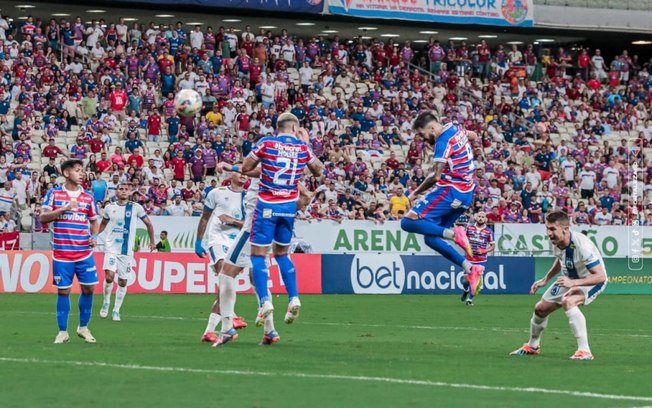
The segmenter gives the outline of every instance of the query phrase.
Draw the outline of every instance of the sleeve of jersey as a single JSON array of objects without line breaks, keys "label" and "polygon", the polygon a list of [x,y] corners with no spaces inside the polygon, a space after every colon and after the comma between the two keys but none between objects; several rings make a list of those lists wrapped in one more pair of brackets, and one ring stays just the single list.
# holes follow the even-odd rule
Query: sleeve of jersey
[{"label": "sleeve of jersey", "polygon": [[450,150],[449,138],[445,137],[441,137],[437,139],[435,144],[433,157],[433,161],[438,162],[445,162],[448,158]]},{"label": "sleeve of jersey", "polygon": [[252,149],[251,151],[247,157],[248,157],[257,162],[258,162],[262,159],[262,155],[265,145],[266,141],[264,140],[260,140]]},{"label": "sleeve of jersey", "polygon": [[210,212],[214,211],[215,207],[215,202],[216,190],[212,190],[208,195],[204,203],[204,211],[210,211]]},{"label": "sleeve of jersey", "polygon": [[306,146],[306,150],[308,159],[307,163],[308,165],[313,163],[317,158],[312,149],[307,143]]},{"label": "sleeve of jersey", "polygon": [[581,258],[585,265],[588,270],[600,264],[601,257],[597,248],[589,241],[588,243],[584,243],[580,246],[580,250]]},{"label": "sleeve of jersey", "polygon": [[137,209],[136,214],[139,219],[144,220],[148,218],[148,216],[143,206],[139,204],[135,204],[137,205]]},{"label": "sleeve of jersey", "polygon": [[53,209],[53,189],[49,189],[51,190],[48,190],[42,203],[42,209],[48,211],[52,211]]}]

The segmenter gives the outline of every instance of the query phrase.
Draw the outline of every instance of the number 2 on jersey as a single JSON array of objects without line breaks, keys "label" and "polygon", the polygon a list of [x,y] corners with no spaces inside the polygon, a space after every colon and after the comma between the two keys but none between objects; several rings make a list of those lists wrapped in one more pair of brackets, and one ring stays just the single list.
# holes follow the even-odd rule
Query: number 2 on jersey
[{"label": "number 2 on jersey", "polygon": [[[297,168],[298,160],[296,159],[284,158],[282,157],[277,159],[277,162],[283,166],[282,168],[277,171],[274,175],[273,180],[273,184],[278,185],[293,185],[296,177]],[[281,177],[290,172],[290,176],[289,180],[285,179],[281,179]]]}]

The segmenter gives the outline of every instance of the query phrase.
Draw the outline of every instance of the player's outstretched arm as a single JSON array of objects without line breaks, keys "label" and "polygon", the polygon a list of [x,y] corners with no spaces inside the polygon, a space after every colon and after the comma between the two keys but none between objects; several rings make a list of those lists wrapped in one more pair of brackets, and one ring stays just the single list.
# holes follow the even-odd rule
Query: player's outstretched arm
[{"label": "player's outstretched arm", "polygon": [[260,175],[260,169],[257,170],[258,175],[254,175],[255,173],[256,168],[258,165],[258,161],[249,156],[247,157],[246,157],[244,161],[241,169],[241,173],[247,176],[254,177],[256,177]]},{"label": "player's outstretched arm", "polygon": [[539,280],[535,281],[530,290],[530,294],[534,294],[539,288],[543,287],[555,277],[561,270],[561,264],[558,258],[556,258],[551,268],[543,278]]}]

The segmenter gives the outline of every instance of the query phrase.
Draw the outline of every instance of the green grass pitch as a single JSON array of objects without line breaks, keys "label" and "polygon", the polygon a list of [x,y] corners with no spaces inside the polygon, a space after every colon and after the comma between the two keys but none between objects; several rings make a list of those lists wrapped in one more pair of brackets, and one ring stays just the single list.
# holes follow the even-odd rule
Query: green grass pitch
[{"label": "green grass pitch", "polygon": [[[212,300],[211,296],[183,295],[128,295],[122,310],[122,323],[98,318],[100,298],[96,296],[91,328],[99,343],[85,344],[73,334],[78,320],[76,309],[77,295],[73,295],[70,323],[71,343],[63,345],[52,344],[57,329],[54,315],[55,295],[1,295],[0,306],[0,407],[59,407],[75,405],[85,407],[322,407],[411,406],[446,407],[631,407],[652,405],[652,353],[649,345],[652,339],[652,296],[603,295],[583,311],[587,319],[591,346],[596,359],[590,362],[568,361],[576,345],[563,312],[555,312],[542,339],[542,356],[512,357],[507,355],[528,338],[529,319],[538,296],[479,296],[473,309],[462,305],[457,296],[302,296],[303,312],[295,324],[287,327],[282,322],[286,296],[275,296],[277,328],[282,340],[272,347],[258,347],[262,331],[252,326],[240,332],[240,339],[217,350],[199,342]],[[252,296],[239,296],[236,310],[252,324],[256,310]]]}]

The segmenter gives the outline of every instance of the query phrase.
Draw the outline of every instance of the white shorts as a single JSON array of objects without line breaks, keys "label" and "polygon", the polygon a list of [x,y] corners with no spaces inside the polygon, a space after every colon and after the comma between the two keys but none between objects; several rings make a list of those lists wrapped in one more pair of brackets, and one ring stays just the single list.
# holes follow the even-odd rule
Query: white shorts
[{"label": "white shorts", "polygon": [[106,253],[104,259],[103,266],[103,270],[108,271],[106,270],[116,273],[119,279],[124,280],[128,280],[132,278],[133,270],[133,266],[134,262],[132,257],[124,255],[118,255],[114,254]]},{"label": "white shorts", "polygon": [[224,259],[226,263],[243,268],[247,268],[251,267],[250,255],[251,251],[250,239],[251,220],[245,219],[245,224],[236,237],[232,245],[228,250]]},{"label": "white shorts", "polygon": [[[561,287],[556,284],[552,284],[543,295],[542,299],[551,303],[561,304],[564,296],[570,289],[569,288]],[[584,305],[588,305],[606,288],[607,282],[592,286],[578,286],[577,289],[581,290],[585,297]]]},{"label": "white shorts", "polygon": [[212,245],[208,247],[209,260],[208,265],[212,266],[216,265],[220,260],[226,259],[226,255],[229,250],[229,246],[225,245],[215,244],[217,245]]}]

